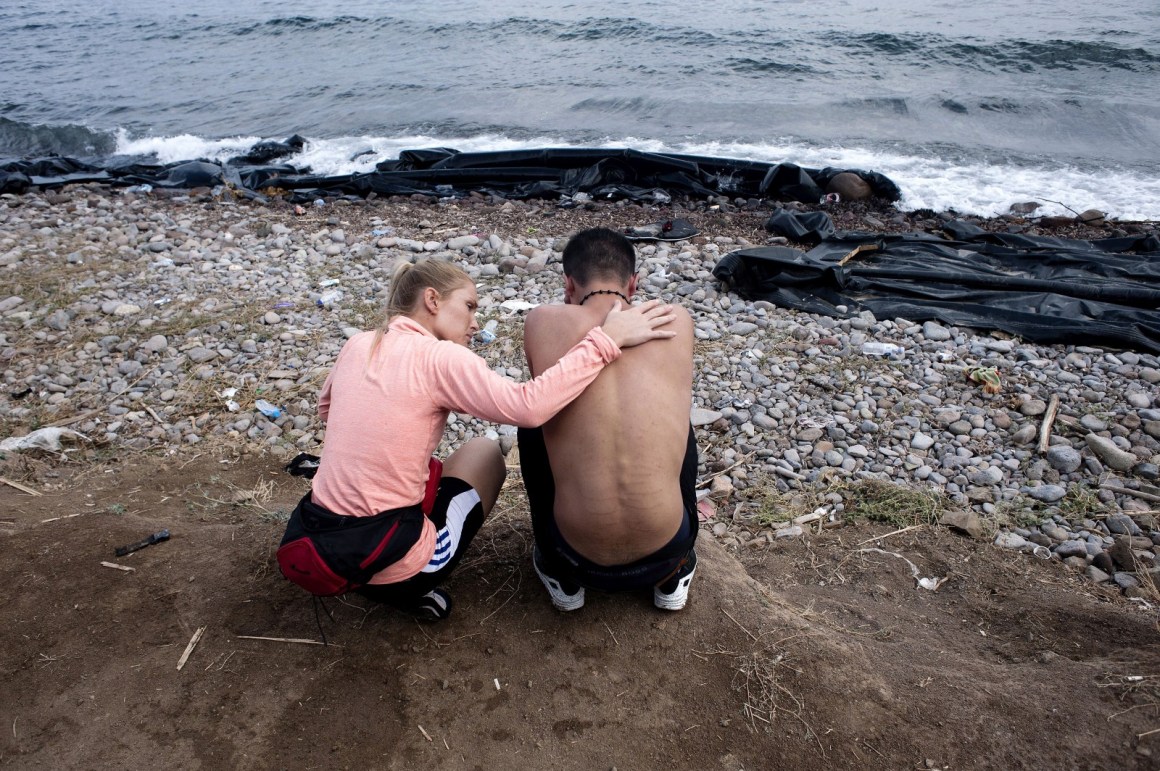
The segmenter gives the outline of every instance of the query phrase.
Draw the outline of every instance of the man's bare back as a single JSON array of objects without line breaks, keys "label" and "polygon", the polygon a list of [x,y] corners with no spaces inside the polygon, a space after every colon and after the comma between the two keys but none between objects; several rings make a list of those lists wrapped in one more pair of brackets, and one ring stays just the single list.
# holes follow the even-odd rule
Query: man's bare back
[{"label": "man's bare back", "polygon": [[[673,539],[686,515],[678,482],[689,438],[692,377],[693,323],[687,311],[677,306],[677,317],[668,328],[677,332],[676,338],[650,342],[624,351],[621,358],[606,367],[592,384],[575,400],[542,428],[555,482],[554,518],[561,534],[579,554],[600,565],[626,564],[651,554]],[[601,294],[580,305],[541,306],[529,313],[525,328],[525,351],[533,376],[550,367],[594,326],[601,324],[612,305],[622,303],[615,295]]]}]

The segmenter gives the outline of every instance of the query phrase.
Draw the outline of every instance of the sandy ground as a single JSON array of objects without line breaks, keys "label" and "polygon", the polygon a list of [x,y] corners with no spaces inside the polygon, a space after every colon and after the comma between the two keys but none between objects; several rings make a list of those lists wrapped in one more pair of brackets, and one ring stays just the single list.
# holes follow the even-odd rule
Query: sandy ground
[{"label": "sandy ground", "polygon": [[[0,580],[8,589],[0,600],[0,766],[16,768],[753,769],[786,768],[1157,768],[1160,764],[1160,639],[1156,613],[1082,580],[1061,565],[1009,554],[942,529],[920,528],[873,541],[889,527],[849,526],[734,554],[702,532],[698,573],[687,610],[666,615],[641,596],[591,594],[586,608],[569,616],[554,611],[530,567],[531,532],[517,472],[449,588],[457,603],[451,620],[427,626],[354,597],[328,601],[317,619],[311,600],[279,575],[274,558],[284,515],[306,488],[266,455],[119,456],[87,449],[67,463],[10,459],[0,472],[27,480],[41,496],[0,485]],[[118,559],[113,549],[166,527],[172,539]],[[919,588],[903,556],[925,576],[948,579],[935,593]],[[247,639],[241,635],[320,641],[323,632],[330,645]],[[177,663],[197,630],[204,630],[182,669]],[[103,560],[134,568],[131,573],[102,565]]]}]

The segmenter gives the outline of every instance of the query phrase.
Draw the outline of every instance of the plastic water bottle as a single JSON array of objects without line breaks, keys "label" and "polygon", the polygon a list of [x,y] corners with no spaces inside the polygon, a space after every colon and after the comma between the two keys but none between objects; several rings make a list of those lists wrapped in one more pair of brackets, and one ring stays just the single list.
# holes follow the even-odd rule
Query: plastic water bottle
[{"label": "plastic water bottle", "polygon": [[317,301],[317,305],[320,307],[327,307],[341,300],[343,296],[342,290],[332,289],[322,294]]},{"label": "plastic water bottle", "polygon": [[887,343],[872,341],[868,341],[863,344],[861,349],[864,354],[880,356],[899,357],[903,356],[905,349],[901,346],[891,343]]},{"label": "plastic water bottle", "polygon": [[263,399],[257,399],[254,406],[264,415],[268,418],[273,419],[277,419],[281,414],[280,408]]},{"label": "plastic water bottle", "polygon": [[479,343],[483,345],[491,344],[497,338],[498,320],[492,319],[487,322],[484,327],[476,333],[476,338]]}]

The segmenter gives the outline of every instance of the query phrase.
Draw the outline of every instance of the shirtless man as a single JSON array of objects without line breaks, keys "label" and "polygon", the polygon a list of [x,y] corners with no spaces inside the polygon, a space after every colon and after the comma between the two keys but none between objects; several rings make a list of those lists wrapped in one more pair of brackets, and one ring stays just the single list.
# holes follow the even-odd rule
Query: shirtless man
[{"label": "shirtless man", "polygon": [[[694,544],[698,529],[694,491],[698,460],[689,415],[691,407],[693,324],[687,311],[675,306],[676,318],[668,327],[678,333],[674,339],[652,342],[624,351],[620,359],[606,367],[586,390],[540,429],[519,429],[518,439],[522,472],[529,499],[536,543],[532,561],[557,610],[568,611],[583,607],[585,588],[608,591],[652,588],[656,607],[676,611],[684,607],[696,565]],[[627,307],[636,288],[635,255],[632,243],[614,231],[596,227],[573,236],[564,252],[565,305],[539,306],[527,315],[524,351],[533,376],[547,369],[604,317],[615,303]]]}]

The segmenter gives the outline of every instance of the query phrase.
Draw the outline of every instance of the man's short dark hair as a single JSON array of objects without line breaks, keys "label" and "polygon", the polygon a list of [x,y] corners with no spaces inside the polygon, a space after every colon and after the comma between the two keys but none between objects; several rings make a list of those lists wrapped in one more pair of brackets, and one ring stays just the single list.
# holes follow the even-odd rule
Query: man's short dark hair
[{"label": "man's short dark hair", "polygon": [[583,286],[598,278],[613,279],[626,284],[636,271],[636,254],[632,243],[623,235],[610,229],[597,227],[581,231],[573,236],[564,249],[562,260],[564,273]]}]

